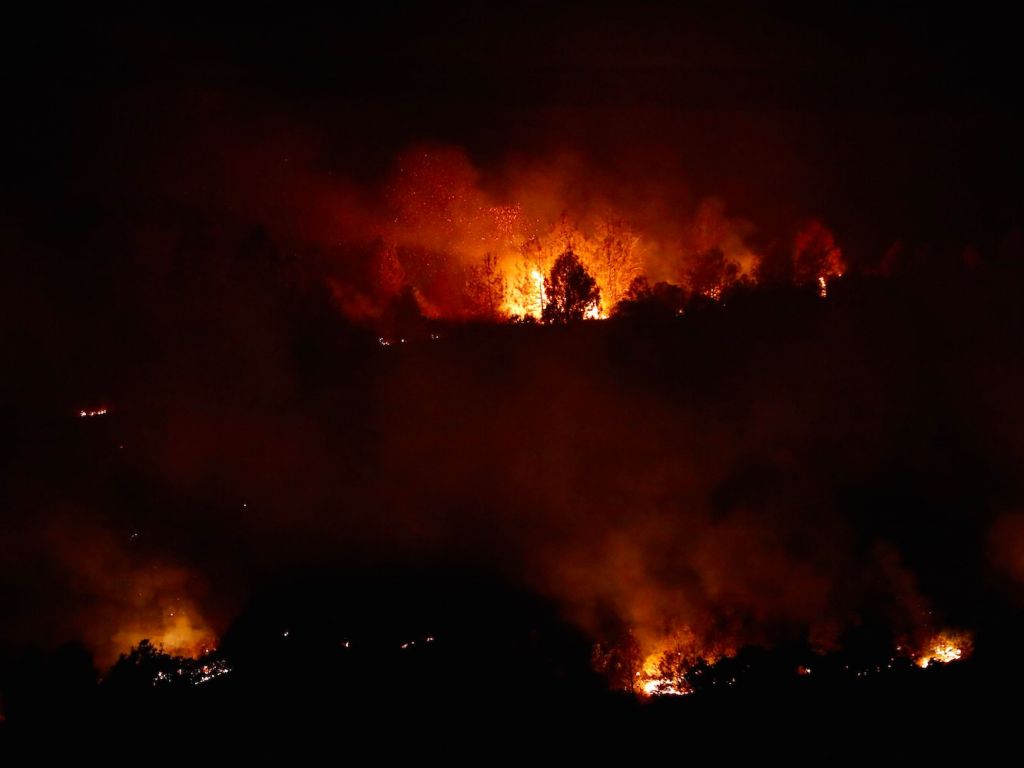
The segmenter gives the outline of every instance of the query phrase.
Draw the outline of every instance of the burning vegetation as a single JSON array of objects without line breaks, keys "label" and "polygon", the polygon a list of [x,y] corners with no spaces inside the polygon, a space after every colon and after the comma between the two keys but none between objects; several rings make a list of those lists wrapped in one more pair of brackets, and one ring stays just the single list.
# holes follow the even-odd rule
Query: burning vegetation
[{"label": "burning vegetation", "polygon": [[[586,184],[586,170],[578,167],[538,166],[525,173],[510,173],[502,200],[485,191],[481,176],[459,149],[413,149],[398,158],[393,179],[386,185],[380,211],[366,210],[357,218],[368,223],[364,245],[353,239],[346,248],[352,254],[364,253],[368,279],[361,284],[333,282],[335,297],[344,312],[358,321],[385,322],[396,302],[411,299],[421,313],[433,319],[498,321],[563,322],[568,319],[603,319],[644,297],[638,286],[652,284],[718,302],[735,287],[753,285],[761,278],[763,258],[777,260],[785,254],[750,242],[757,231],[751,223],[729,215],[720,199],[703,199],[694,211],[651,221],[649,214],[630,214],[636,202],[620,207],[599,195],[585,203],[574,202],[575,185]],[[791,262],[785,269],[797,284],[813,283],[824,298],[828,282],[843,275],[846,263],[831,231],[819,220],[810,220],[794,231]],[[669,201],[651,201],[658,209]]]},{"label": "burning vegetation", "polygon": [[959,631],[944,631],[931,638],[915,656],[915,662],[920,668],[925,669],[933,663],[945,664],[966,659],[971,653],[973,649],[973,642],[970,633]]},{"label": "burning vegetation", "polygon": [[[751,669],[749,664],[738,665],[735,661],[740,649],[729,647],[707,647],[700,638],[675,636],[657,643],[660,649],[646,652],[639,647],[631,632],[624,642],[607,647],[599,643],[594,646],[593,667],[615,688],[643,698],[686,695],[720,686],[726,688],[745,682],[743,678]],[[973,639],[970,633],[961,631],[943,631],[930,638],[918,650],[902,645],[894,646],[887,655],[843,664],[838,677],[857,678],[904,671],[910,665],[926,670],[933,664],[947,664],[967,659],[973,650]],[[847,658],[849,651],[828,651],[820,650],[802,652],[800,662],[792,666],[792,674],[798,677],[809,677],[822,666],[837,676],[839,659]]]}]

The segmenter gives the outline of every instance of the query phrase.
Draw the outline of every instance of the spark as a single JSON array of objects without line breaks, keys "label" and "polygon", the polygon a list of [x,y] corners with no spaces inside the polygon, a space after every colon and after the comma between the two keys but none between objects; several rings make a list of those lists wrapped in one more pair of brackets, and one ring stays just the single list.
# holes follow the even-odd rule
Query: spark
[{"label": "spark", "polygon": [[152,686],[156,686],[172,684],[177,680],[196,686],[204,684],[212,680],[230,673],[232,669],[225,659],[206,659],[197,661],[182,659],[177,660],[182,664],[172,673],[161,670],[156,673],[152,680]]},{"label": "spark", "polygon": [[227,674],[232,671],[226,661],[222,660],[215,660],[198,668],[198,670],[194,670],[191,676],[191,681],[193,685],[200,685],[216,678]]}]

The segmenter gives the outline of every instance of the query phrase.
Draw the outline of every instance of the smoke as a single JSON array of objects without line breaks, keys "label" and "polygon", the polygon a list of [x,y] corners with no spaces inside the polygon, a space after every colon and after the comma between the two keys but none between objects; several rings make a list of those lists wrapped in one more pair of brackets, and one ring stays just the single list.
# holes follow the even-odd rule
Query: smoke
[{"label": "smoke", "polygon": [[112,522],[80,508],[63,507],[35,511],[34,520],[12,522],[9,541],[18,551],[7,553],[2,564],[6,574],[19,576],[24,581],[6,590],[5,613],[18,622],[10,625],[3,640],[14,647],[41,646],[73,641],[85,644],[102,670],[114,662],[119,655],[145,638],[173,653],[196,656],[216,646],[219,630],[210,624],[202,606],[217,607],[219,598],[211,598],[201,571],[186,564],[138,530],[118,531]]},{"label": "smoke", "polygon": [[[5,503],[22,547],[2,554],[5,623],[21,629],[11,644],[83,639],[103,663],[144,636],[184,653],[209,645],[258,585],[315,565],[455,562],[499,576],[556,600],[569,618],[599,640],[614,625],[630,627],[646,651],[685,637],[698,655],[713,657],[742,647],[804,640],[821,649],[836,648],[851,629],[878,621],[899,637],[963,612],[976,584],[957,594],[947,573],[950,552],[984,550],[989,500],[974,482],[990,472],[1013,490],[1016,476],[998,462],[1004,445],[992,414],[1016,413],[1021,367],[1005,367],[1015,305],[982,275],[969,291],[937,277],[924,285],[858,283],[827,298],[796,289],[671,326],[636,331],[614,323],[566,329],[444,326],[439,338],[382,348],[361,326],[379,327],[412,299],[412,311],[448,321],[472,316],[464,291],[468,271],[493,253],[513,286],[523,265],[543,268],[566,247],[577,251],[597,276],[607,301],[636,273],[688,287],[708,254],[734,281],[761,279],[763,259],[780,254],[800,282],[845,273],[848,258],[824,224],[797,219],[759,229],[755,211],[734,211],[715,191],[695,190],[672,163],[650,176],[562,150],[475,160],[467,149],[437,144],[408,145],[363,175],[332,162],[328,138],[278,119],[245,121],[207,95],[210,121],[141,142],[123,174],[79,173],[91,206],[66,231],[4,235],[25,257],[4,289],[24,331],[18,345],[31,359],[6,386],[17,407],[15,448],[5,459]],[[995,535],[997,558],[1015,572],[1016,523],[1009,517]],[[984,371],[985,404],[976,407],[969,371]],[[614,250],[627,274],[614,276],[600,259]],[[109,403],[110,414],[82,421],[78,410]],[[54,605],[44,622],[31,606]],[[23,580],[29,560],[39,579]],[[976,348],[964,339],[994,339]]]},{"label": "smoke", "polygon": [[127,542],[120,542],[108,532],[101,530],[74,531],[74,522],[66,522],[57,530],[47,548],[70,592],[73,608],[70,620],[81,634],[77,637],[92,650],[96,663],[102,668],[111,664],[122,653],[145,639],[173,654],[197,656],[217,646],[217,631],[209,626],[199,606],[207,591],[199,573],[179,565],[162,562],[160,558],[135,555],[130,550],[134,534],[129,534]]},{"label": "smoke", "polygon": [[[723,262],[708,279],[718,282],[755,278],[765,241],[792,239],[797,220],[764,238],[753,215],[732,211],[721,196],[693,193],[683,168],[657,157],[657,151],[630,154],[635,162],[607,163],[585,151],[554,148],[527,154],[513,151],[478,162],[464,147],[434,142],[400,146],[370,171],[356,171],[337,160],[331,135],[276,115],[248,116],[218,94],[185,92],[171,100],[159,137],[133,137],[131,170],[113,177],[84,159],[86,178],[106,178],[107,187],[79,191],[91,208],[128,205],[129,214],[111,224],[125,228],[119,248],[131,240],[138,270],[154,273],[167,263],[151,262],[154,246],[180,250],[183,225],[191,230],[192,238],[239,240],[256,227],[266,232],[282,258],[292,259],[319,280],[329,280],[338,307],[353,320],[377,324],[404,291],[411,291],[424,315],[460,320],[475,314],[467,289],[468,274],[489,254],[495,256],[509,289],[504,304],[506,312],[523,311],[514,293],[524,271],[547,272],[558,254],[572,248],[599,281],[606,315],[624,295],[632,278],[641,275],[698,290],[691,273],[711,254],[722,254]],[[181,118],[181,112],[202,110],[208,119],[197,125]]]}]

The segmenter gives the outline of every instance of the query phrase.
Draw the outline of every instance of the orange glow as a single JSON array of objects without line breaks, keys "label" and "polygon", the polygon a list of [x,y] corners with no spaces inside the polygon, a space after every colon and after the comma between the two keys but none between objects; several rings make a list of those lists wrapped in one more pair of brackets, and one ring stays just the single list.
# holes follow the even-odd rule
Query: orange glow
[{"label": "orange glow", "polygon": [[183,565],[153,558],[139,547],[139,531],[117,535],[99,531],[84,532],[71,522],[53,531],[52,544],[61,554],[61,561],[70,582],[74,584],[86,607],[75,618],[82,627],[82,638],[100,667],[111,664],[143,640],[149,640],[154,647],[172,655],[196,658],[217,647],[218,638],[201,603],[205,588],[198,576]]},{"label": "orange glow", "polygon": [[793,259],[794,279],[798,284],[817,283],[820,297],[827,298],[827,283],[829,279],[840,277],[844,274],[846,267],[842,251],[836,242],[834,234],[820,221],[811,220],[798,232],[794,242]]},{"label": "orange glow", "polygon": [[[750,241],[758,228],[728,211],[725,202],[715,198],[698,199],[690,208],[658,207],[665,202],[642,197],[622,200],[581,165],[550,160],[488,174],[475,167],[463,151],[449,146],[410,149],[397,158],[393,175],[385,185],[380,209],[366,209],[358,219],[363,222],[352,243],[369,249],[366,284],[347,284],[333,276],[327,279],[335,299],[349,317],[370,323],[386,314],[393,301],[411,292],[424,316],[436,319],[541,319],[545,299],[541,286],[558,256],[572,250],[595,281],[600,293],[601,307],[589,310],[586,320],[609,318],[635,278],[678,286],[687,293],[720,300],[736,285],[756,283],[763,255]],[[798,283],[842,274],[842,256],[829,229],[815,221],[797,234],[793,251]],[[481,272],[499,288],[500,305],[480,300]]]},{"label": "orange glow", "polygon": [[544,285],[544,276],[539,270],[532,270],[530,274],[530,278],[537,300],[536,306],[530,305],[524,308],[524,314],[530,314],[535,317],[539,318],[547,301],[547,297]]},{"label": "orange glow", "polygon": [[943,631],[932,638],[914,660],[921,669],[927,668],[933,663],[947,664],[967,658],[973,649],[972,637],[969,633],[956,631]]},{"label": "orange glow", "polygon": [[196,659],[215,649],[217,642],[217,637],[205,624],[200,616],[189,609],[165,610],[160,617],[127,617],[124,624],[116,631],[111,639],[114,646],[122,651],[126,651],[135,646],[142,640],[147,639],[157,648],[173,656],[181,656]]},{"label": "orange glow", "polygon": [[[635,633],[630,632],[621,646],[610,648],[596,646],[593,658],[595,670],[604,675],[612,687],[631,692],[643,698],[688,695],[698,691],[698,683],[735,685],[736,677],[727,678],[709,669],[720,662],[736,655],[736,648],[729,645],[706,644],[692,631],[684,629],[649,642],[647,648]],[[969,658],[973,649],[972,633],[958,630],[945,630],[933,636],[916,652],[904,646],[897,646],[895,651],[903,654],[922,670],[936,664],[948,664]],[[799,678],[809,676],[814,671],[810,665],[798,664],[794,671]],[[847,672],[858,677],[866,676],[872,670],[847,668]],[[885,668],[891,670],[896,658],[891,658]],[[880,664],[873,672],[882,672]]]},{"label": "orange glow", "polygon": [[688,695],[694,691],[693,685],[694,679],[701,671],[723,659],[735,655],[733,647],[705,643],[689,628],[683,627],[667,634],[651,637],[630,634],[629,641],[638,652],[636,658],[643,660],[630,671],[630,676],[621,681],[621,686],[643,697]]},{"label": "orange glow", "polygon": [[668,663],[665,652],[657,652],[648,655],[644,661],[641,670],[636,673],[638,691],[644,696],[679,696],[689,694],[692,690],[686,681],[686,667],[678,668],[670,674],[666,674]]}]

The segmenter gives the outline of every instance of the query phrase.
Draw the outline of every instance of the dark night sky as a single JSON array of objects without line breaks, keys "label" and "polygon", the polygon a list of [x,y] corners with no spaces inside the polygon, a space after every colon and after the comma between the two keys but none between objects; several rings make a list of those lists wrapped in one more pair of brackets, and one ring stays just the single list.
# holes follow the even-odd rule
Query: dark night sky
[{"label": "dark night sky", "polygon": [[783,205],[826,218],[848,244],[877,252],[897,237],[982,239],[1021,221],[1020,89],[1015,86],[1015,26],[993,11],[908,4],[810,4],[768,9],[707,4],[572,5],[526,4],[501,6],[375,3],[329,11],[190,12],[177,7],[107,18],[83,13],[8,24],[8,127],[15,135],[6,144],[12,205],[38,213],[60,205],[89,205],[100,186],[115,185],[184,126],[199,129],[217,109],[231,110],[244,125],[285,118],[329,137],[318,162],[340,173],[368,179],[383,175],[394,153],[412,141],[435,140],[461,145],[484,167],[511,152],[538,152],[569,146],[604,165],[659,166],[667,153],[678,156],[681,172],[700,193],[721,195],[739,210],[762,216]]}]

